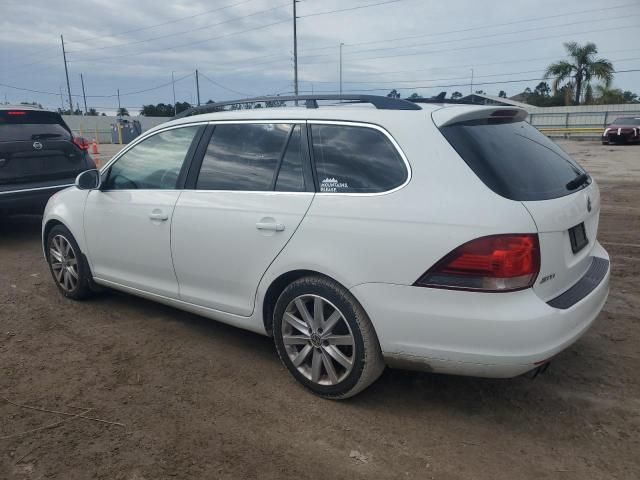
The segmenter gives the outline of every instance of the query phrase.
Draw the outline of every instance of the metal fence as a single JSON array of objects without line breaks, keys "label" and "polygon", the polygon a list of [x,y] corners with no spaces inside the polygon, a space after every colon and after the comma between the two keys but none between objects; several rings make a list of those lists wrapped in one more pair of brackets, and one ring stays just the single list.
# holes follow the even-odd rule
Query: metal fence
[{"label": "metal fence", "polygon": [[530,107],[528,121],[548,136],[556,136],[586,138],[600,138],[604,127],[620,116],[640,116],[640,104],[626,104],[622,105],[599,105],[556,107]]}]

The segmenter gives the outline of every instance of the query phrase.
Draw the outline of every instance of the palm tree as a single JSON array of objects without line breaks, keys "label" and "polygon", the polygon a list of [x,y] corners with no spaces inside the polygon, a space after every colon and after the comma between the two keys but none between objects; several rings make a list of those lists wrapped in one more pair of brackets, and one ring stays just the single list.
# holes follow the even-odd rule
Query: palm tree
[{"label": "palm tree", "polygon": [[593,93],[590,80],[595,79],[602,81],[605,86],[609,87],[613,79],[614,68],[612,64],[609,60],[602,58],[594,58],[597,53],[597,46],[593,43],[589,42],[584,45],[580,45],[576,42],[568,42],[563,44],[568,52],[569,61],[565,60],[553,63],[547,67],[545,74],[545,78],[555,77],[553,83],[553,90],[555,94],[559,89],[560,84],[567,81],[572,91],[575,98],[575,104],[579,104],[582,94],[588,99],[593,97]]}]

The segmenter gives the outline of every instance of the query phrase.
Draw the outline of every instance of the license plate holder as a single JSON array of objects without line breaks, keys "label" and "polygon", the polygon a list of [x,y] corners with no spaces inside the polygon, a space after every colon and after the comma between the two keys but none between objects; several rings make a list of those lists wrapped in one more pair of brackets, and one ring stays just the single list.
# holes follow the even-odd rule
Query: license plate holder
[{"label": "license plate holder", "polygon": [[571,246],[573,253],[575,254],[582,250],[588,243],[588,240],[584,223],[579,224],[569,229],[569,234]]}]

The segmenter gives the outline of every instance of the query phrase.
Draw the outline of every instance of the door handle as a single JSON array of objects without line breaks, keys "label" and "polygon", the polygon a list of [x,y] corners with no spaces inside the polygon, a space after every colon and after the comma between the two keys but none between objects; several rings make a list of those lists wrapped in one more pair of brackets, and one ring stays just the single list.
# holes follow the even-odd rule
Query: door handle
[{"label": "door handle", "polygon": [[273,231],[277,232],[284,231],[285,229],[285,225],[281,223],[267,222],[258,222],[255,227],[259,230]]},{"label": "door handle", "polygon": [[152,220],[164,221],[168,220],[168,214],[159,209],[155,209],[149,214],[149,218]]}]

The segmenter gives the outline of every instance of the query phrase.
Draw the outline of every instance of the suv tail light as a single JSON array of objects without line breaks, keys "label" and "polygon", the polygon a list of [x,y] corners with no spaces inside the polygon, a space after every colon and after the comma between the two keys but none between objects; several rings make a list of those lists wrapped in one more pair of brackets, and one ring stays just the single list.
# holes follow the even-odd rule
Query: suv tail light
[{"label": "suv tail light", "polygon": [[444,257],[415,282],[414,286],[493,292],[504,292],[524,289],[532,286],[539,272],[540,264],[540,252],[537,234],[503,234],[478,238],[462,245]]},{"label": "suv tail light", "polygon": [[82,150],[88,150],[89,148],[89,142],[86,138],[82,137],[74,137],[73,136],[72,141],[76,146]]}]

